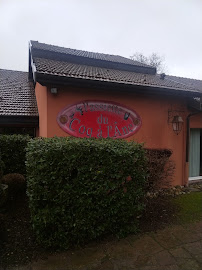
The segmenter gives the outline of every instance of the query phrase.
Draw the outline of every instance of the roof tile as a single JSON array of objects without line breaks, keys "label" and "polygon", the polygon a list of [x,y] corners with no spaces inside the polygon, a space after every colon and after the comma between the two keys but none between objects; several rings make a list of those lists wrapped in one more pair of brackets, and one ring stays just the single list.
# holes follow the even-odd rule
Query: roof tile
[{"label": "roof tile", "polygon": [[35,58],[34,60],[37,72],[44,74],[54,75],[71,78],[79,78],[100,81],[112,82],[126,84],[134,85],[148,86],[180,90],[192,92],[202,92],[202,81],[182,78],[167,75],[164,79],[161,79],[159,75],[144,74],[126,71],[120,70],[109,69],[98,67],[82,65],[60,61],[53,60],[40,58]]},{"label": "roof tile", "polygon": [[73,55],[74,56],[79,56],[87,58],[100,60],[112,62],[125,64],[137,66],[146,67],[152,67],[148,65],[128,58],[117,55],[113,55],[100,53],[86,51],[73,49],[69,48],[59,47],[60,46],[51,45],[43,43],[39,43],[38,41],[31,41],[32,49],[39,49],[48,52],[48,51],[51,52]]},{"label": "roof tile", "polygon": [[[37,73],[49,75],[55,75],[60,77],[75,78],[106,82],[112,82],[117,83],[138,86],[136,85],[155,87],[162,90],[163,88],[173,90],[180,90],[198,93],[202,93],[202,81],[166,75],[164,79],[160,79],[160,75],[152,73],[148,75],[148,72],[143,72],[145,66],[145,70],[152,67],[142,63],[117,55],[112,55],[90,52],[78,50],[40,43],[36,41],[31,41],[31,51],[34,49],[38,49],[40,53],[33,54],[33,59]],[[141,67],[141,74],[135,69],[124,69],[123,65],[136,66]],[[105,61],[112,62],[117,64],[116,66],[110,64],[105,66],[99,63]],[[74,56],[83,56],[82,61],[73,61]],[[89,62],[88,59],[99,59],[99,62]],[[48,55],[49,52],[54,52],[54,55]],[[120,70],[118,64],[122,64]],[[64,55],[72,55],[67,57]]]},{"label": "roof tile", "polygon": [[27,72],[7,70],[0,69],[0,115],[9,116],[7,115],[16,116],[38,116],[37,104],[36,101],[33,83],[28,80],[28,74]]}]

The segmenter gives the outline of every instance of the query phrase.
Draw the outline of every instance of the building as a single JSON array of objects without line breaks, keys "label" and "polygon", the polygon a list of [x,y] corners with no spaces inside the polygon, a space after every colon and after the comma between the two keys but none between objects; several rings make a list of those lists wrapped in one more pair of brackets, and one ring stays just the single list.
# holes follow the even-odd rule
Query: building
[{"label": "building", "polygon": [[156,74],[156,68],[120,56],[89,52],[59,47],[31,41],[29,48],[29,72],[0,70],[0,129],[1,133],[28,133],[33,136],[51,137],[56,136],[103,137],[122,138],[144,143],[146,148],[170,149],[174,152],[171,157],[176,165],[176,170],[173,185],[186,185],[189,179],[198,179],[202,173],[202,145],[201,141],[202,127],[202,108],[201,104],[202,86],[202,81],[160,74]]}]

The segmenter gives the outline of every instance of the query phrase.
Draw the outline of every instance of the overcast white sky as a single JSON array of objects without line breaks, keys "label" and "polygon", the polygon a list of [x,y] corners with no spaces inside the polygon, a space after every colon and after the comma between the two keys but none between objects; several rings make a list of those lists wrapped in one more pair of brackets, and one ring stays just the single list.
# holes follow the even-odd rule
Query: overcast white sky
[{"label": "overcast white sky", "polygon": [[129,57],[137,52],[141,52],[147,56],[154,52],[165,57],[165,63],[167,67],[167,74],[186,77],[194,78],[202,80],[202,0],[65,0],[0,0],[0,68],[17,70],[28,71],[28,44],[29,40],[37,40],[44,43],[77,49],[111,54],[115,54]]}]

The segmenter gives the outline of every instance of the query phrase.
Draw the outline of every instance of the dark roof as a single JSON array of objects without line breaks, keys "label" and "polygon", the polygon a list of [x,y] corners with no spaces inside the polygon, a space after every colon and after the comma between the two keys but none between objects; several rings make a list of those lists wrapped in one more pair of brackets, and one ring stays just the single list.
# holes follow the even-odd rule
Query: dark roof
[{"label": "dark roof", "polygon": [[100,53],[84,51],[83,50],[79,50],[68,48],[61,47],[57,46],[40,43],[37,41],[31,41],[32,48],[42,50],[46,52],[52,52],[69,55],[75,56],[82,57],[104,61],[112,62],[117,63],[126,64],[134,66],[138,66],[145,67],[154,68],[144,63],[143,63],[117,55],[113,55]]},{"label": "dark roof", "polygon": [[90,52],[66,48],[40,43],[36,41],[30,41],[30,49],[33,60],[35,58],[41,58],[73,63],[105,68],[120,70],[130,71],[134,72],[152,74],[156,74],[156,68],[121,56]]},{"label": "dark roof", "polygon": [[168,75],[167,77],[172,81],[175,82],[177,82],[188,87],[199,90],[201,93],[202,91],[202,80],[193,79],[189,78],[180,77]]},{"label": "dark roof", "polygon": [[33,83],[28,80],[28,73],[26,72],[0,69],[0,115],[3,116],[38,116],[38,113],[36,100]]},{"label": "dark roof", "polygon": [[[115,83],[121,86],[132,86],[151,87],[161,91],[168,92],[167,90],[182,91],[190,93],[202,93],[202,81],[166,75],[164,79],[161,79],[161,76],[157,74],[148,74],[148,66],[143,68],[142,63],[140,63],[123,57],[89,52],[63,48],[55,46],[39,43],[35,41],[31,41],[30,52],[30,56],[32,56],[32,71],[34,71],[35,79],[40,78],[39,81],[46,77],[46,83],[51,76],[68,80],[69,79],[76,79],[92,81],[96,82]],[[105,59],[116,62],[117,66],[116,67],[112,66],[108,63],[106,66],[99,63],[105,62]],[[140,72],[136,72],[130,68],[133,64],[135,69],[138,65],[142,68]],[[99,62],[89,62],[88,58],[99,58]],[[78,61],[74,61],[74,57],[76,58],[78,55],[83,57]],[[54,51],[54,54],[49,54],[49,51]],[[72,55],[67,57],[64,54]],[[125,64],[128,68],[124,69]],[[122,66],[118,66],[120,62]],[[145,68],[145,72],[143,72]]]},{"label": "dark roof", "polygon": [[185,91],[194,92],[202,92],[202,81],[195,80],[191,79],[179,78],[181,77],[166,76],[164,80],[160,79],[160,75],[155,75],[136,73],[132,72],[115,70],[97,67],[88,66],[65,62],[46,59],[38,58],[34,60],[37,72],[46,75],[55,75],[61,77],[84,79],[107,82],[113,82],[117,83],[130,85],[151,86],[161,88],[181,90]]}]

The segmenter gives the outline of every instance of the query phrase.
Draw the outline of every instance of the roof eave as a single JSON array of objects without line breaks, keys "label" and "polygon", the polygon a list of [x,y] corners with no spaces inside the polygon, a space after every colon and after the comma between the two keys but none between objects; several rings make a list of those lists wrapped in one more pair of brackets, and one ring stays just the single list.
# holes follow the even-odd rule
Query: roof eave
[{"label": "roof eave", "polygon": [[194,97],[201,96],[202,94],[199,90],[193,91],[195,90],[188,90],[173,88],[155,86],[147,85],[136,84],[116,82],[112,81],[108,81],[82,78],[78,78],[63,76],[48,74],[35,71],[35,77],[36,81],[45,86],[50,85],[57,85],[62,86],[60,85],[69,86],[75,86],[83,88],[84,87],[94,88],[105,89],[110,87],[113,90],[126,91],[137,92],[141,92],[143,91],[152,94],[157,93],[155,94],[172,95],[181,95]]},{"label": "roof eave", "polygon": [[32,127],[38,127],[39,125],[39,116],[35,116],[17,115],[0,115],[0,125],[3,126],[15,126]]}]

